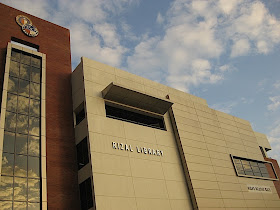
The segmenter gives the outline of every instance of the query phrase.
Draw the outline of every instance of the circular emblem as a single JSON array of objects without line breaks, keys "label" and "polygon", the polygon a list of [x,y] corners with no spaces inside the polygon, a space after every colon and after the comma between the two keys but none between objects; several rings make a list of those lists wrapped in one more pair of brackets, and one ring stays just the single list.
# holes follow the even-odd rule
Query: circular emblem
[{"label": "circular emblem", "polygon": [[27,36],[34,37],[38,36],[39,32],[36,26],[33,25],[31,20],[27,17],[22,15],[18,15],[16,18],[16,21],[19,26],[21,26],[22,30]]},{"label": "circular emblem", "polygon": [[32,37],[36,37],[39,33],[38,28],[37,30],[36,26],[30,24],[26,24],[22,26],[22,31],[27,35]]},{"label": "circular emblem", "polygon": [[32,21],[28,18],[27,17],[22,15],[18,15],[16,18],[16,23],[17,21],[18,25],[22,27],[24,25],[28,24],[32,24]]}]

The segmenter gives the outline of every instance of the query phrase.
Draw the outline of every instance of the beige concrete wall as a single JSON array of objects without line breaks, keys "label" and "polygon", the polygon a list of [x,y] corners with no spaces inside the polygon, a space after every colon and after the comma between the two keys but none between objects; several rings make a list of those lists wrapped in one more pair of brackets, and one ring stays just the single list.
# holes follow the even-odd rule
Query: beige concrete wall
[{"label": "beige concrete wall", "polygon": [[[166,131],[143,126],[109,118],[106,117],[104,100],[101,95],[101,91],[112,82],[116,82],[132,89],[160,98],[165,98],[169,93],[169,88],[134,75],[128,73],[124,71],[83,58],[83,63],[85,90],[85,100],[88,124],[92,169],[94,184],[94,190],[97,209],[104,210],[111,210],[115,209],[128,210],[178,210],[192,209],[191,203],[180,159],[174,137],[169,117],[167,114],[164,116],[167,129]],[[158,156],[140,153],[137,153],[136,146],[162,150],[164,156]],[[127,144],[132,146],[133,152],[115,149],[112,148],[112,142],[117,142]]]},{"label": "beige concrete wall", "polygon": [[[230,156],[231,155],[258,160],[264,160],[259,148],[258,137],[248,121],[214,110],[208,107],[206,100],[174,89],[115,68],[82,57],[84,80],[84,88],[93,177],[97,209],[147,210],[152,209],[191,209],[190,192],[194,192],[195,201],[199,209],[280,209],[280,201],[272,181],[251,178],[237,177]],[[133,124],[118,120],[106,118],[105,107],[101,92],[112,81],[124,86],[158,98],[166,99],[167,94],[173,104],[172,108],[176,125],[172,124],[169,114],[164,115],[167,131],[160,130]],[[143,146],[163,150],[165,154],[161,157],[120,150],[112,149],[112,142],[117,142],[132,145],[135,151],[135,146]],[[247,192],[247,184],[272,187],[272,194]],[[180,157],[174,135],[174,127],[179,133],[179,147],[182,147],[183,155]],[[188,170],[185,175],[181,162],[185,157]],[[185,179],[191,183],[193,189],[188,190]]]},{"label": "beige concrete wall", "polygon": [[[272,181],[250,178],[238,177],[235,172],[230,156],[231,155],[263,161],[263,156],[259,148],[259,144],[254,131],[253,131],[249,122],[245,120],[211,109],[205,104],[197,103],[190,100],[188,103],[178,100],[173,106],[173,110],[184,152],[189,172],[197,203],[199,209],[279,209],[280,205],[280,201]],[[273,194],[248,192],[247,185],[270,186],[273,192]],[[170,95],[171,101],[174,95]]]}]

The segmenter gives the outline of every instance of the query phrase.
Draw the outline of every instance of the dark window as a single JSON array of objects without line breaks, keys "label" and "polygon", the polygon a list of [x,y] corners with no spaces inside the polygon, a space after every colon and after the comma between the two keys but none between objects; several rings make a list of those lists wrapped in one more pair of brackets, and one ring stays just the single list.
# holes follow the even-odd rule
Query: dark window
[{"label": "dark window", "polygon": [[85,117],[85,112],[83,108],[82,110],[77,113],[76,114],[76,125],[78,125]]},{"label": "dark window", "polygon": [[272,164],[269,162],[260,161],[242,158],[233,156],[233,162],[238,176],[244,176],[244,175],[257,178],[265,178],[274,179],[277,177],[275,176],[270,176],[268,169],[273,173],[275,173],[273,169]]},{"label": "dark window", "polygon": [[88,149],[87,138],[85,138],[76,146],[77,150],[77,154],[78,168],[79,169],[83,168],[88,162],[89,164]]},{"label": "dark window", "polygon": [[92,193],[91,178],[89,178],[83,182],[79,185],[80,192],[81,208],[82,210],[86,210],[92,207],[93,207],[93,200]]},{"label": "dark window", "polygon": [[125,121],[137,124],[155,128],[159,129],[166,130],[165,127],[163,117],[157,116],[151,116],[153,115],[147,116],[149,115],[143,112],[142,113],[138,112],[138,110],[134,112],[135,111],[125,109],[121,107],[117,107],[106,104],[105,103],[106,115],[107,117]]}]

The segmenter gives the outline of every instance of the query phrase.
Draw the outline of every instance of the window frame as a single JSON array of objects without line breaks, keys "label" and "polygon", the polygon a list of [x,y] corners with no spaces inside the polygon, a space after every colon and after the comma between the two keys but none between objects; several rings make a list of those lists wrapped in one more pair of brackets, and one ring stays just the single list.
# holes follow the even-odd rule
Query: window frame
[{"label": "window frame", "polygon": [[[247,158],[237,156],[230,154],[230,155],[234,168],[235,171],[237,176],[242,177],[252,178],[266,180],[278,181],[279,179],[279,177],[278,177],[274,167],[272,163],[268,161],[262,160],[258,160]],[[260,163],[265,163],[263,164],[267,163],[271,165],[273,172],[276,178],[260,177],[261,176],[247,175],[238,173],[238,170],[234,161],[234,157],[235,159],[244,160]],[[269,175],[269,172],[268,173]]]},{"label": "window frame", "polygon": [[[111,101],[106,99],[104,99],[104,104],[105,114],[107,118],[109,118],[119,120],[130,123],[143,126],[161,130],[163,131],[167,131],[165,120],[163,115],[155,113],[145,110],[130,106],[118,103],[118,102]],[[118,109],[119,109],[137,114],[145,116],[152,118],[156,118],[157,119],[162,120],[163,127],[159,127],[143,123],[127,119],[122,118],[115,116],[110,115],[107,113],[106,106],[112,107]]]},{"label": "window frame", "polygon": [[[79,142],[76,146],[77,155],[77,159],[78,171],[82,169],[84,167],[90,162],[89,153],[88,141],[88,137],[85,137],[84,139]],[[80,163],[79,159],[82,159],[83,165],[80,165]],[[82,151],[82,152],[80,155],[79,150],[80,148]]]}]

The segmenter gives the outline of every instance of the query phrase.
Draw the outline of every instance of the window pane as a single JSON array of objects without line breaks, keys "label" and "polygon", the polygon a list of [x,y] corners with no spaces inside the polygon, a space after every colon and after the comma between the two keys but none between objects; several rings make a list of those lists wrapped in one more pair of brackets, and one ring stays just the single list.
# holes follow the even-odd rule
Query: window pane
[{"label": "window pane", "polygon": [[[7,200],[12,200],[13,194],[13,177],[3,176],[1,176],[0,183],[0,199]],[[1,205],[5,205],[2,203],[0,203],[0,206],[1,207]],[[4,206],[8,206],[7,204]],[[0,209],[2,209],[4,208],[1,208]]]},{"label": "window pane", "polygon": [[17,134],[16,137],[16,153],[19,154],[27,154],[27,135]]},{"label": "window pane", "polygon": [[76,125],[78,125],[85,117],[85,112],[83,108],[79,113],[76,114]]},{"label": "window pane", "polygon": [[27,203],[25,202],[14,202],[14,210],[26,210],[27,206]]},{"label": "window pane", "polygon": [[30,56],[25,54],[21,54],[21,63],[22,63],[30,65],[31,63],[31,57]]},{"label": "window pane", "polygon": [[40,180],[36,179],[28,179],[28,201],[35,202],[40,202]]},{"label": "window pane", "polygon": [[39,130],[40,132],[39,127],[40,129],[39,124],[39,118],[36,118],[30,117],[29,124],[29,134],[32,135],[39,136]]},{"label": "window pane", "polygon": [[29,136],[28,152],[29,155],[38,156],[39,156],[40,152],[40,148],[39,139],[40,141],[39,137],[31,136]]},{"label": "window pane", "polygon": [[17,106],[17,95],[11,94],[8,93],[7,96],[7,105],[6,109],[9,111],[16,112]]},{"label": "window pane", "polygon": [[27,156],[20,155],[16,155],[15,158],[15,176],[24,177],[28,176],[27,175]]},{"label": "window pane", "polygon": [[17,132],[20,133],[27,134],[28,132],[28,116],[24,115],[22,115],[18,114],[17,121]]},{"label": "window pane", "polygon": [[5,131],[4,136],[3,151],[5,152],[14,153],[14,149],[15,135],[14,133],[6,132]]},{"label": "window pane", "polygon": [[245,175],[245,174],[244,170],[240,170],[239,172],[238,170],[238,174]]},{"label": "window pane", "polygon": [[262,173],[262,176],[267,178],[271,178],[270,177],[268,173]]},{"label": "window pane", "polygon": [[243,170],[243,168],[241,164],[237,164],[235,165],[238,171]]},{"label": "window pane", "polygon": [[245,174],[248,175],[253,176],[253,172],[251,171],[245,171]]},{"label": "window pane", "polygon": [[19,79],[19,87],[18,94],[21,95],[28,97],[29,97],[29,82],[24,80]]},{"label": "window pane", "polygon": [[234,159],[234,163],[239,164],[241,164],[241,160],[239,159],[234,158],[233,161]]},{"label": "window pane", "polygon": [[19,52],[12,50],[11,57],[11,59],[16,61],[20,61],[20,52]]},{"label": "window pane", "polygon": [[86,165],[89,161],[88,155],[88,151],[87,138],[85,138],[76,146],[77,150],[77,155],[78,169],[80,169]]},{"label": "window pane", "polygon": [[2,174],[5,175],[11,175],[11,176],[13,175],[14,161],[14,154],[3,153],[2,158]]},{"label": "window pane", "polygon": [[23,64],[21,64],[20,67],[20,78],[27,80],[31,79],[30,78],[30,74],[31,66]]},{"label": "window pane", "polygon": [[30,96],[31,98],[40,99],[40,84],[32,83],[30,83]]},{"label": "window pane", "polygon": [[250,165],[256,167],[258,167],[258,163],[256,162],[250,161]]},{"label": "window pane", "polygon": [[259,168],[265,168],[266,170],[266,167],[264,163],[258,163]]},{"label": "window pane", "polygon": [[34,67],[40,68],[41,66],[41,59],[40,58],[32,57],[31,60],[32,66],[36,66]]},{"label": "window pane", "polygon": [[38,68],[32,67],[32,76],[31,74],[32,77],[31,78],[32,82],[40,83],[41,74],[40,76],[41,70]]},{"label": "window pane", "polygon": [[262,177],[261,173],[254,172],[254,176]]},{"label": "window pane", "polygon": [[9,74],[12,76],[18,77],[19,75],[19,63],[14,61],[10,61],[10,67]]},{"label": "window pane", "polygon": [[8,86],[8,92],[15,93],[17,94],[18,88],[18,79],[13,77],[9,77]]},{"label": "window pane", "polygon": [[12,208],[12,201],[0,201],[0,209],[3,210],[11,210]]},{"label": "window pane", "polygon": [[252,167],[253,172],[256,173],[260,173],[260,170],[258,166],[256,167]]},{"label": "window pane", "polygon": [[28,210],[40,210],[40,203],[28,203]]},{"label": "window pane", "polygon": [[250,165],[249,161],[245,160],[241,160],[242,164],[245,165],[251,166]]},{"label": "window pane", "polygon": [[16,125],[16,115],[17,114],[13,113],[7,111],[6,113],[5,126],[5,130],[15,131]]},{"label": "window pane", "polygon": [[31,178],[35,178],[39,177],[40,173],[40,159],[37,157],[30,157],[29,155],[28,160],[28,177]]},{"label": "window pane", "polygon": [[18,112],[25,114],[28,114],[29,98],[24,97],[22,96],[18,96]]},{"label": "window pane", "polygon": [[19,201],[26,201],[27,199],[27,178],[23,178],[15,177],[14,180],[14,200]]},{"label": "window pane", "polygon": [[79,183],[80,197],[82,209],[88,209],[92,207],[93,207],[92,193],[91,178],[89,178],[86,180],[80,184]]},{"label": "window pane", "polygon": [[40,115],[40,101],[32,99],[30,99],[30,115],[39,117]]}]

